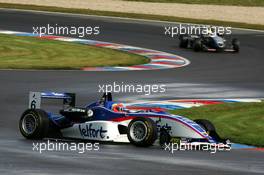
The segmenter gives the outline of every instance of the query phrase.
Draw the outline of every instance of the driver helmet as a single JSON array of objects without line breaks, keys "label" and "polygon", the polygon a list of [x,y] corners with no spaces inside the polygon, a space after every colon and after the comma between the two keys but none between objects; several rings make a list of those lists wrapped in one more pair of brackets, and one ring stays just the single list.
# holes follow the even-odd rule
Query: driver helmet
[{"label": "driver helmet", "polygon": [[112,105],[112,111],[116,112],[120,112],[124,111],[124,105],[121,103],[116,103]]},{"label": "driver helmet", "polygon": [[207,29],[207,34],[210,36],[214,36],[215,34],[215,29],[211,26],[210,25]]}]

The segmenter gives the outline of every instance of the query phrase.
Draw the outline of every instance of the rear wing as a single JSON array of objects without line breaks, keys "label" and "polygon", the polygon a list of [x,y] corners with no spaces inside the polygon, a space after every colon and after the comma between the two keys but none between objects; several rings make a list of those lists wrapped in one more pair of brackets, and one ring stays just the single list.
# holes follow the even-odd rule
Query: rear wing
[{"label": "rear wing", "polygon": [[41,100],[44,99],[52,99],[63,100],[63,106],[66,107],[66,106],[69,107],[69,106],[74,107],[75,105],[75,99],[76,95],[73,93],[65,93],[47,92],[30,92],[29,95],[29,104],[28,108],[31,109],[40,109],[41,107]]}]

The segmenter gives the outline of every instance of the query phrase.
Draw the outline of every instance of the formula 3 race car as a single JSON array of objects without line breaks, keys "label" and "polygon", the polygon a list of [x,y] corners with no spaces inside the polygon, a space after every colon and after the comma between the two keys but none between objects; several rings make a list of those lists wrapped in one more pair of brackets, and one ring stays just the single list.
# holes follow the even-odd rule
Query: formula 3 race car
[{"label": "formula 3 race car", "polygon": [[182,48],[190,48],[197,52],[201,51],[216,52],[235,52],[233,53],[239,52],[240,48],[240,43],[238,39],[234,38],[232,39],[231,43],[227,41],[224,37],[218,34],[200,34],[198,35],[180,35],[179,38],[179,47]]},{"label": "formula 3 race car", "polygon": [[[159,140],[160,145],[171,142],[172,138],[178,138],[182,142],[187,144],[191,143],[202,144],[228,144],[227,140],[220,138],[211,122],[203,119],[193,121],[181,116],[170,114],[162,110],[149,109],[145,110],[128,109],[121,104],[113,101],[111,93],[105,93],[100,100],[83,107],[75,107],[75,94],[69,93],[56,93],[52,92],[48,93],[34,92],[30,92],[29,99],[29,108],[22,115],[19,122],[19,128],[21,133],[25,138],[30,139],[57,138],[67,138],[82,139],[96,141],[105,141],[130,143],[136,146],[146,147],[153,145],[154,142]],[[57,113],[48,112],[40,108],[42,99],[58,99],[63,100],[63,108]]]}]

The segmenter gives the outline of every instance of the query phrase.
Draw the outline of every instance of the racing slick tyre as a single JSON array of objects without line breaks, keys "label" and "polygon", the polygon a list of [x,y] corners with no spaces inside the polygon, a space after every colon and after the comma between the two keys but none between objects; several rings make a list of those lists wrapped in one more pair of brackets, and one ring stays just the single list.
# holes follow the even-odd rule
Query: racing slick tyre
[{"label": "racing slick tyre", "polygon": [[205,131],[209,133],[215,131],[216,131],[215,127],[209,120],[203,119],[197,119],[193,121],[195,122],[199,125],[204,129],[205,129]]},{"label": "racing slick tyre", "polygon": [[179,47],[182,48],[187,48],[188,46],[188,39],[186,39],[181,35],[180,34],[179,41]]},{"label": "racing slick tyre", "polygon": [[232,41],[232,45],[234,50],[234,52],[239,52],[240,46],[240,41],[239,43],[238,39],[234,38]]},{"label": "racing slick tyre", "polygon": [[203,119],[197,119],[193,121],[195,122],[201,126],[208,134],[210,136],[216,140],[218,142],[226,143],[229,140],[227,139],[222,139],[218,134],[216,131],[215,127],[209,120]]},{"label": "racing slick tyre", "polygon": [[27,109],[22,115],[19,122],[19,128],[21,133],[25,138],[30,139],[41,139],[48,135],[49,126],[50,122],[47,114],[44,110],[38,109]]},{"label": "racing slick tyre", "polygon": [[147,147],[153,145],[153,144],[157,138],[157,127],[154,121],[151,119],[143,117],[139,117],[134,119],[129,123],[128,128],[128,133],[127,131],[128,138],[130,142],[131,143],[136,146],[143,147]]},{"label": "racing slick tyre", "polygon": [[195,52],[198,52],[202,50],[202,40],[200,39],[196,39],[193,44],[193,48]]}]

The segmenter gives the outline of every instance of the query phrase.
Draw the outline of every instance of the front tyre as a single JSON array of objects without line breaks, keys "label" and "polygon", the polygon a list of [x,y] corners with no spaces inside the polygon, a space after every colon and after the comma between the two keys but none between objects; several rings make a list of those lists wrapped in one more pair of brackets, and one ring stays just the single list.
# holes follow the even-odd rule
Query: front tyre
[{"label": "front tyre", "polygon": [[134,119],[129,123],[128,128],[128,133],[127,133],[129,141],[135,146],[146,147],[153,145],[153,144],[157,138],[157,127],[154,121],[151,119],[149,118],[139,117]]},{"label": "front tyre", "polygon": [[208,121],[210,120],[202,119],[197,119],[193,121],[195,122],[199,125],[206,131],[208,135],[215,139],[216,141],[220,143],[225,143],[226,145],[227,141],[229,141],[228,139],[224,139],[220,137],[218,133],[217,134],[216,129],[212,122]]},{"label": "front tyre", "polygon": [[22,115],[19,122],[19,128],[21,133],[25,138],[30,139],[41,139],[47,136],[49,127],[49,120],[48,115],[44,110],[38,109],[27,109]]},{"label": "front tyre", "polygon": [[240,41],[239,43],[238,39],[234,38],[232,41],[232,45],[234,50],[234,52],[239,52],[240,48]]},{"label": "front tyre", "polygon": [[199,125],[209,134],[211,132],[215,132],[216,131],[215,126],[212,124],[213,123],[208,120],[204,119],[197,119],[193,121],[195,122]]}]

